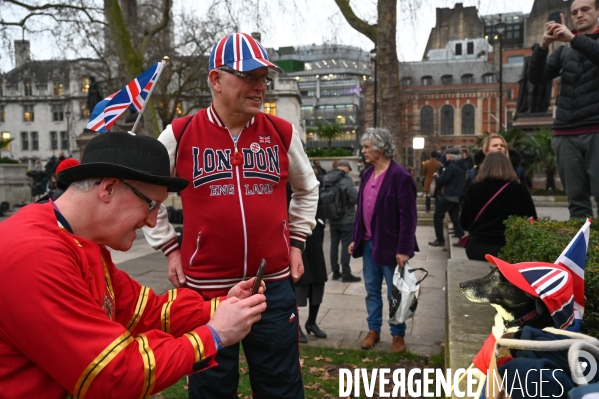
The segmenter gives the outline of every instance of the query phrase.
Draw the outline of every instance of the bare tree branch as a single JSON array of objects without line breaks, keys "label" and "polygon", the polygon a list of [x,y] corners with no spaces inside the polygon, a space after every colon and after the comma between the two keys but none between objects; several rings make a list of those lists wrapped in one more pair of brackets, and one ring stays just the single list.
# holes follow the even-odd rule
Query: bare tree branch
[{"label": "bare tree branch", "polygon": [[346,20],[350,25],[353,28],[364,35],[373,42],[376,47],[378,40],[377,24],[370,25],[356,15],[351,6],[349,0],[335,0],[335,1]]},{"label": "bare tree branch", "polygon": [[149,31],[145,36],[141,45],[140,46],[139,53],[143,56],[145,53],[150,42],[156,34],[167,27],[170,20],[170,15],[172,7],[172,0],[164,0],[164,4],[163,9],[161,21],[152,27]]}]

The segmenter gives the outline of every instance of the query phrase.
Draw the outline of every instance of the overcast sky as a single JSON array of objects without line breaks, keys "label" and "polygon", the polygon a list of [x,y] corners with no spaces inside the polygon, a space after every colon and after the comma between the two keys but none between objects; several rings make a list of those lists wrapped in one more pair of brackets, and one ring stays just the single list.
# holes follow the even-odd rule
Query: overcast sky
[{"label": "overcast sky", "polygon": [[[350,27],[344,19],[333,0],[274,0],[258,2],[265,8],[261,12],[264,22],[260,27],[262,42],[266,47],[275,47],[320,44],[325,42],[358,46],[368,51],[374,47],[370,41]],[[403,61],[421,60],[431,28],[435,25],[436,7],[454,7],[456,1],[444,0],[401,0],[398,7],[405,7],[398,14],[398,58]],[[478,6],[479,14],[484,15],[505,12],[520,12],[529,13],[535,0],[463,0],[464,6]],[[64,59],[64,55],[52,45],[50,39],[32,38],[31,43],[32,58],[36,60],[53,59]],[[359,16],[373,22],[376,14],[376,0],[352,0],[351,4],[355,7]],[[181,0],[175,3],[175,11],[205,13],[208,1]],[[258,29],[258,24],[249,17],[245,21],[241,21],[241,31],[250,32]],[[13,68],[13,60],[8,59],[7,54],[3,53],[0,57],[0,71],[7,71]],[[20,30],[13,39],[20,39]]]}]

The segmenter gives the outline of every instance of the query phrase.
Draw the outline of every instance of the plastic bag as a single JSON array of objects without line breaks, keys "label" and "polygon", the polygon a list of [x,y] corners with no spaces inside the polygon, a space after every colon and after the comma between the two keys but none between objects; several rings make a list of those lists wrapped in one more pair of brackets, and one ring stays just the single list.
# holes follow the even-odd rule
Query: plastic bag
[{"label": "plastic bag", "polygon": [[437,180],[433,179],[430,185],[428,195],[429,193],[429,197],[435,197],[436,193],[436,181]]},{"label": "plastic bag", "polygon": [[[414,315],[417,307],[421,281],[422,282],[427,276],[429,272],[422,268],[412,268],[407,261],[403,268],[398,266],[396,267],[393,278],[393,282],[392,297],[390,305],[388,322],[394,324],[401,324]],[[424,276],[420,280],[416,275],[415,271],[420,271],[424,272]]]}]

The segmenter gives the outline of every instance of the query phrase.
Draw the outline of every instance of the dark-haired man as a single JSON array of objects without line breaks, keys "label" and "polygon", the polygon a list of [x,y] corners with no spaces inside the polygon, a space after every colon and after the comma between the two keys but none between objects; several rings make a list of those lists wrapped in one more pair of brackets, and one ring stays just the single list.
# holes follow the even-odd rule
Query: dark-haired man
[{"label": "dark-haired man", "polygon": [[[571,218],[593,216],[591,193],[599,203],[599,123],[599,31],[598,27],[599,7],[599,0],[573,0],[571,7],[571,17],[575,30],[571,31],[566,25],[564,16],[561,14],[561,24],[551,21],[547,23],[540,47],[536,48],[531,56],[528,77],[533,84],[540,85],[561,75],[559,95],[557,101],[553,131],[552,148],[556,156],[559,175],[567,195]],[[548,57],[549,47],[554,41],[569,44],[559,47]]]},{"label": "dark-haired man", "polygon": [[263,294],[249,297],[253,279],[236,285],[224,296],[207,301],[190,289],[175,289],[160,297],[116,268],[107,247],[122,251],[128,251],[136,237],[136,230],[144,226],[155,226],[157,210],[169,191],[180,191],[189,184],[186,180],[170,176],[168,152],[155,138],[119,133],[107,133],[96,137],[87,144],[81,164],[63,170],[58,177],[68,188],[58,200],[28,205],[0,225],[0,247],[3,257],[0,267],[0,310],[0,396],[4,398],[115,398],[122,399],[147,397],[177,382],[182,376],[214,365],[214,357],[221,348],[234,344],[247,335],[253,323],[259,320],[266,306]]}]

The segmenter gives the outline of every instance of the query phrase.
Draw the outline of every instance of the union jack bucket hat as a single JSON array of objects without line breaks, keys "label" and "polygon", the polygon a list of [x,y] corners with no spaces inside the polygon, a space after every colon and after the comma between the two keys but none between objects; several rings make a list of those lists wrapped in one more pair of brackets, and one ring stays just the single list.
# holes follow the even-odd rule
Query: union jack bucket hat
[{"label": "union jack bucket hat", "polygon": [[556,326],[561,329],[568,327],[574,320],[574,302],[573,279],[568,269],[560,265],[556,264],[540,262],[526,262],[515,264],[511,264],[491,255],[486,254],[486,259],[492,264],[498,267],[505,278],[520,289],[533,296],[541,299],[547,307],[550,312]]},{"label": "union jack bucket hat", "polygon": [[248,72],[263,67],[268,67],[279,72],[283,72],[280,68],[268,60],[268,56],[264,47],[250,35],[245,33],[233,33],[220,40],[212,49],[209,61],[209,71],[223,66],[227,66],[240,72]]}]

